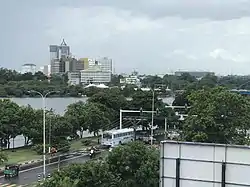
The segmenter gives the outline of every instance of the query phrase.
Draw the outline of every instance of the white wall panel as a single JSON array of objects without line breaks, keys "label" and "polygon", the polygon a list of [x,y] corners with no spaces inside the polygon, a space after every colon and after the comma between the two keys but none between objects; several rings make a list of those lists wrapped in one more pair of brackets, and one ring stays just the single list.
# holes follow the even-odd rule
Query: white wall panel
[{"label": "white wall panel", "polygon": [[176,175],[176,162],[175,160],[171,160],[165,159],[164,162],[164,176],[173,177],[177,176]]},{"label": "white wall panel", "polygon": [[250,166],[239,165],[233,164],[227,164],[226,169],[226,181],[230,183],[235,183],[246,184],[250,185]]},{"label": "white wall panel", "polygon": [[248,149],[236,148],[232,147],[228,147],[227,152],[227,162],[242,163],[250,164],[250,150]]},{"label": "white wall panel", "polygon": [[214,185],[212,184],[214,183],[209,183],[205,182],[195,181],[181,180],[180,185],[182,187],[197,187],[195,186],[204,187],[221,187],[220,184]]},{"label": "white wall panel", "polygon": [[[213,169],[213,163],[203,162],[203,163],[191,161],[187,161],[183,160],[182,162],[181,160],[180,171],[180,176],[181,178],[190,179],[195,179],[199,180],[199,179],[203,180],[207,180],[210,181],[214,180]],[[190,173],[190,168],[193,171],[191,172]],[[203,169],[206,168],[206,170]]]},{"label": "white wall panel", "polygon": [[213,147],[211,146],[207,147],[203,146],[197,146],[193,144],[192,145],[188,145],[182,144],[181,147],[181,158],[190,159],[207,160],[211,160],[213,157]]},{"label": "white wall panel", "polygon": [[163,173],[164,177],[164,186],[162,182],[159,187],[175,187],[175,179],[168,179],[168,177],[176,177],[176,160],[172,158],[180,158],[180,187],[221,187],[222,175],[222,162],[226,162],[226,174],[225,178],[227,183],[233,183],[239,185],[234,185],[226,184],[226,187],[237,187],[250,186],[250,148],[246,146],[245,147],[241,146],[234,146],[211,144],[180,142],[167,141],[163,142],[164,150],[164,157],[168,159],[164,159],[164,166],[162,164],[161,171],[163,166],[164,168],[164,172],[160,171],[160,177]]},{"label": "white wall panel", "polygon": [[179,158],[179,145],[177,144],[171,144],[168,146],[164,146],[164,157],[173,158]]}]

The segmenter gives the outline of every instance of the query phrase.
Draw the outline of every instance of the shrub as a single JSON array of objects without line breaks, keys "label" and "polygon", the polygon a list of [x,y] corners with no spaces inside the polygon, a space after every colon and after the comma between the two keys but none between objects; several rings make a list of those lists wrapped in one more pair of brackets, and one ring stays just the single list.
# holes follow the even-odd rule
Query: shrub
[{"label": "shrub", "polygon": [[59,153],[60,152],[65,153],[69,151],[70,149],[70,144],[68,140],[62,140],[64,141],[60,141],[56,146],[55,144],[55,147]]},{"label": "shrub", "polygon": [[[38,145],[34,145],[32,148],[32,150],[34,150],[38,155],[42,155],[43,153],[43,144],[36,144]],[[49,147],[49,145],[46,145],[46,149],[45,147],[46,151],[46,153],[48,153]]]},{"label": "shrub", "polygon": [[81,139],[81,144],[82,142],[83,146],[87,146],[91,145],[91,140],[87,139],[83,139],[82,141]]}]

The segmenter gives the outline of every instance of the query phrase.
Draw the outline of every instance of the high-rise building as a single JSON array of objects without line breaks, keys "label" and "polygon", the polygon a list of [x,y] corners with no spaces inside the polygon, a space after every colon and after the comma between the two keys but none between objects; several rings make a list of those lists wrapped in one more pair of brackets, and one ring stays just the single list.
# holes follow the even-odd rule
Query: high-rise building
[{"label": "high-rise building", "polygon": [[55,74],[60,73],[60,69],[62,69],[62,65],[59,64],[63,61],[60,60],[63,58],[68,58],[70,55],[70,47],[68,46],[67,45],[64,39],[63,39],[62,43],[58,46],[59,45],[51,45],[49,46],[50,56],[51,72],[51,74]]},{"label": "high-rise building", "polygon": [[113,69],[112,63],[112,59],[106,58],[108,57],[105,57],[101,58],[82,58],[78,60],[82,62],[83,62],[84,66],[84,70],[88,69],[89,68],[93,67],[97,65],[104,71],[108,71],[112,73],[112,67]]},{"label": "high-rise building", "polygon": [[79,63],[83,64],[83,69],[88,69],[89,65],[88,58],[80,58],[79,61]]},{"label": "high-rise building", "polygon": [[98,64],[103,71],[108,71],[112,73],[112,67],[113,69],[112,64],[112,59],[109,59],[108,57],[105,57],[101,58],[95,60],[99,63]]},{"label": "high-rise building", "polygon": [[36,65],[34,64],[26,63],[28,64],[23,64],[21,70],[21,72],[22,74],[29,73],[35,74],[36,70]]}]

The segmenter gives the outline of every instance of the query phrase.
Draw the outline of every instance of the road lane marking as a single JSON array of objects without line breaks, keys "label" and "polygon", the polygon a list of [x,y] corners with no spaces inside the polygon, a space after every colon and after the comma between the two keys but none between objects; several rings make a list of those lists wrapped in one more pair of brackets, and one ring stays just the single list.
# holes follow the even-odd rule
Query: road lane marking
[{"label": "road lane marking", "polygon": [[[79,156],[66,159],[60,161],[60,163],[65,162],[71,160],[72,160],[83,157],[87,157],[88,155],[89,154],[84,154]],[[19,173],[23,173],[34,170],[40,168],[44,167],[43,166],[42,164],[41,166],[39,166],[28,169],[20,171],[19,172]],[[46,166],[54,165],[58,163],[58,160],[57,162],[49,163],[51,164],[46,164]],[[4,178],[4,176],[0,176],[0,180],[2,178]],[[4,185],[3,187],[5,187]]]},{"label": "road lane marking", "polygon": [[23,187],[23,185],[13,184],[7,184],[9,183],[4,184],[0,183],[0,187]]}]

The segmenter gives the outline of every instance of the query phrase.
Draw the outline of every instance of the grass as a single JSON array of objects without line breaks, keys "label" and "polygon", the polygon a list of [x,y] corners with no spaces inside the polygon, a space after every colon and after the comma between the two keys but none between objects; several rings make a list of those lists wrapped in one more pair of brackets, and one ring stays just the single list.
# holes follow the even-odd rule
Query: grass
[{"label": "grass", "polygon": [[87,137],[89,138],[85,138],[74,140],[71,141],[71,146],[70,151],[73,151],[83,149],[87,147],[89,147],[89,146],[85,146],[82,144],[82,140],[86,139],[91,140],[92,144],[90,146],[93,145],[97,145],[98,141],[98,137]]},{"label": "grass", "polygon": [[20,163],[31,160],[40,159],[42,158],[42,156],[37,154],[37,153],[30,148],[18,148],[20,149],[15,149],[15,150],[13,153],[12,150],[7,150],[3,151],[7,154],[8,158],[8,159],[7,163],[11,163],[9,164],[16,163]]},{"label": "grass", "polygon": [[[14,150],[16,151],[12,152],[12,149],[8,150],[4,150],[8,157],[8,161],[0,166],[1,167],[5,165],[7,163],[12,164],[17,163],[21,163],[32,160],[41,159],[42,157],[42,155],[39,155],[29,147],[25,148],[19,148]],[[74,151],[82,149],[87,147],[89,146],[83,146],[82,141],[82,140],[87,139],[91,140],[94,143],[92,144],[97,144],[98,138],[99,137],[88,137],[90,138],[86,138],[75,140],[74,139],[71,143],[71,146],[70,151]]]}]

